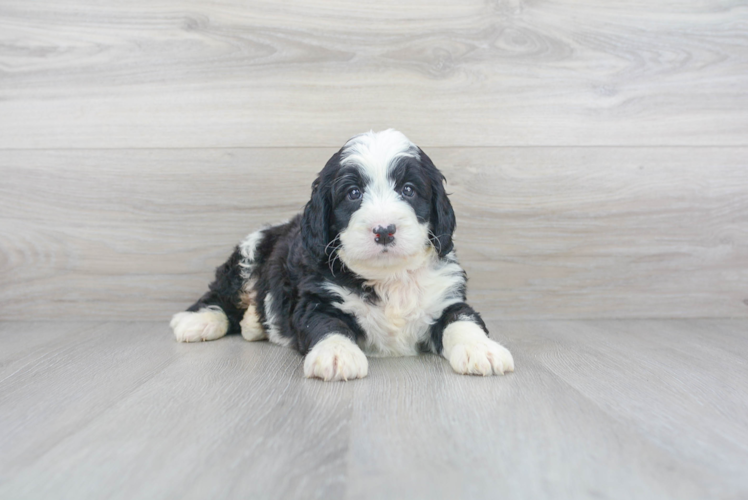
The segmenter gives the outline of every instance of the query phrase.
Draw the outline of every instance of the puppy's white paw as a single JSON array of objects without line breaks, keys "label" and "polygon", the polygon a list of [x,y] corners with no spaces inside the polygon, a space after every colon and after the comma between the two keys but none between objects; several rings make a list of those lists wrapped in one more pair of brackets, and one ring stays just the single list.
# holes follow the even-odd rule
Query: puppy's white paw
[{"label": "puppy's white paw", "polygon": [[487,337],[481,328],[471,321],[458,321],[451,324],[444,330],[443,339],[443,355],[449,362],[455,372],[462,374],[470,374],[486,376],[514,371],[514,363],[513,358],[509,350]]},{"label": "puppy's white paw", "polygon": [[173,330],[177,341],[182,342],[193,342],[214,340],[224,336],[228,330],[229,324],[227,316],[221,308],[217,306],[210,306],[195,312],[181,312],[174,315],[170,323],[170,325]]},{"label": "puppy's white paw", "polygon": [[304,375],[308,378],[318,378],[328,381],[349,380],[366,377],[368,370],[368,361],[365,355],[357,345],[346,336],[339,334],[331,334],[316,344],[306,356],[304,363]]},{"label": "puppy's white paw", "polygon": [[244,314],[243,318],[240,323],[242,337],[248,341],[253,341],[267,339],[267,335],[261,324],[254,304],[250,304]]}]

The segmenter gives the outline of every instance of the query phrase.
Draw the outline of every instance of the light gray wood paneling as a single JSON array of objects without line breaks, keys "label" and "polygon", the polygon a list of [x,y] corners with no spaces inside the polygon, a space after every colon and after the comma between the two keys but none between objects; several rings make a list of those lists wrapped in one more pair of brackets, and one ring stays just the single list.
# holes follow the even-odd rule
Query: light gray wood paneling
[{"label": "light gray wood paneling", "polygon": [[[169,365],[176,358],[172,349],[155,348],[164,341],[152,333],[152,327],[124,323],[100,324],[68,322],[29,325],[25,324],[5,325],[0,333],[0,345],[26,344],[28,349],[13,354],[0,374],[0,406],[5,427],[0,436],[0,466],[6,478],[14,476],[23,461],[34,461],[66,438],[69,434],[87,426],[100,415],[109,411],[132,391]],[[48,341],[41,345],[38,339],[46,337]]]},{"label": "light gray wood paneling", "polygon": [[[0,382],[3,430],[0,443],[0,467],[6,487],[0,484],[2,498],[100,498],[103,491],[108,498],[204,498],[208,497],[291,498],[341,498],[348,436],[347,423],[353,386],[342,384],[327,386],[301,383],[301,357],[293,351],[262,343],[252,345],[237,343],[238,337],[197,350],[175,342],[163,324],[124,323],[87,328],[88,335],[40,349],[44,355]],[[15,324],[15,328],[3,328],[2,338],[23,334],[24,324]],[[88,469],[85,480],[76,474],[82,468]],[[232,481],[214,481],[218,477],[231,477]],[[268,373],[276,373],[280,378],[266,377]],[[323,490],[330,496],[314,494]]]},{"label": "light gray wood paneling", "polygon": [[[748,148],[436,148],[427,151],[447,175],[458,220],[457,251],[470,276],[469,299],[494,318],[581,317],[748,317],[746,286],[748,274]],[[166,319],[195,300],[204,290],[214,271],[243,236],[267,222],[277,222],[298,212],[307,200],[312,179],[334,149],[290,149],[1,151],[0,161],[0,318],[47,319],[94,317],[105,319]]]},{"label": "light gray wood paneling", "polygon": [[[692,320],[684,323],[654,322],[503,322],[489,324],[495,337],[506,342],[517,362],[517,371],[504,379],[458,377],[438,358],[417,364],[408,359],[386,359],[371,367],[372,377],[384,371],[377,384],[356,384],[349,473],[349,498],[496,498],[498,491],[505,498],[725,498],[745,488],[740,471],[748,465],[748,421],[734,416],[745,414],[746,363],[732,367],[733,355],[703,356],[697,368],[692,360],[703,352],[679,353],[679,338],[714,348],[733,347],[709,336],[711,324]],[[731,365],[730,374],[714,367]]]},{"label": "light gray wood paneling", "polygon": [[706,320],[488,321],[493,336],[513,350],[517,371],[504,377],[469,377],[453,374],[445,360],[432,356],[370,360],[370,376],[360,381],[333,383],[302,379],[301,357],[292,350],[265,343],[249,343],[236,336],[199,344],[177,344],[164,323],[46,323],[47,344],[35,343],[45,325],[21,322],[0,324],[0,345],[29,345],[5,357],[7,362],[24,364],[0,379],[0,498],[285,498],[530,498],[693,499],[742,498],[748,495],[748,422],[745,395],[748,391],[748,324],[743,320]]},{"label": "light gray wood paneling", "polygon": [[423,146],[584,145],[748,145],[748,11],[742,2],[674,1],[636,2],[482,0],[353,2],[310,0],[292,2],[163,0],[120,3],[83,0],[72,2],[5,0],[0,8],[0,148],[138,147],[337,146],[356,132],[391,127],[401,129]]}]

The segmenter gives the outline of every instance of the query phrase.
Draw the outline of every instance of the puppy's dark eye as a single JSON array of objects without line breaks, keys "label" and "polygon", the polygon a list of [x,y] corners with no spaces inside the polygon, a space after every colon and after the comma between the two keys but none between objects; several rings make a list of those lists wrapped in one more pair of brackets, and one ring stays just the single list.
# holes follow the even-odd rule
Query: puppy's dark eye
[{"label": "puppy's dark eye", "polygon": [[360,199],[362,195],[361,190],[357,188],[354,188],[350,189],[347,195],[347,198],[352,201],[354,201]]},{"label": "puppy's dark eye", "polygon": [[416,193],[411,185],[405,185],[402,190],[401,192],[403,196],[407,197],[411,197]]}]

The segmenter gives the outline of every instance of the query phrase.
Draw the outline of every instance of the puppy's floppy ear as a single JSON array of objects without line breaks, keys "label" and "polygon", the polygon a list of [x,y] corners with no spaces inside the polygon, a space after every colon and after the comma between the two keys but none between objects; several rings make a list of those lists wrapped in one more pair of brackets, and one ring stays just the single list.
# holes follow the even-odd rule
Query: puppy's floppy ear
[{"label": "puppy's floppy ear", "polygon": [[455,215],[452,207],[444,187],[445,178],[441,172],[437,169],[430,158],[419,148],[420,160],[426,174],[430,181],[432,193],[432,198],[430,222],[430,228],[432,233],[429,238],[439,253],[439,257],[443,257],[453,250],[453,243],[452,238],[456,223]]},{"label": "puppy's floppy ear", "polygon": [[312,192],[310,201],[306,205],[302,215],[301,228],[301,234],[304,247],[316,261],[326,260],[325,249],[330,241],[329,228],[329,222],[331,214],[331,208],[329,180],[333,170],[339,167],[340,154],[336,153],[329,161],[312,184]]}]

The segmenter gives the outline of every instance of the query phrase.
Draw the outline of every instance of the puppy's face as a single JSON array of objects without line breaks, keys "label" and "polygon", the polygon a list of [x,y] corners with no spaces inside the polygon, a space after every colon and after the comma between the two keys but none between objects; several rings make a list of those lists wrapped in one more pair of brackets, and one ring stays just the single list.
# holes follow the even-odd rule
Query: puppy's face
[{"label": "puppy's face", "polygon": [[309,232],[317,232],[324,242],[324,255],[329,258],[334,252],[347,267],[365,278],[384,277],[389,273],[418,266],[433,251],[443,256],[452,249],[451,237],[454,227],[454,215],[443,188],[443,178],[428,157],[402,134],[393,130],[383,132],[362,134],[351,139],[327,164],[313,186],[313,196],[305,211],[303,231],[305,238],[318,251],[322,241]]}]

